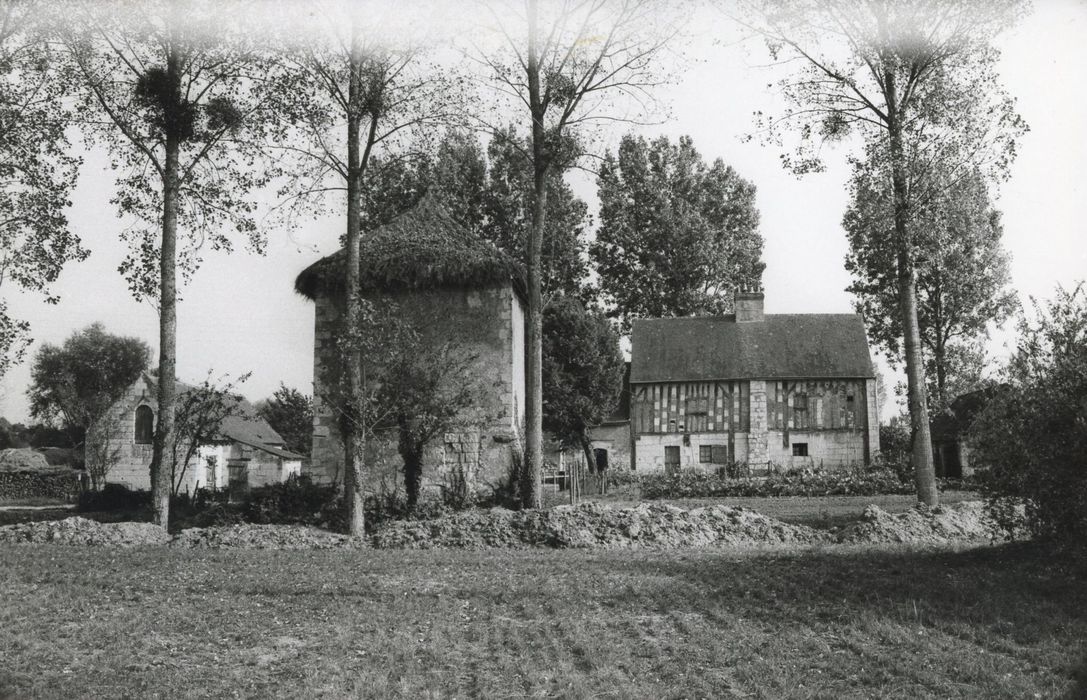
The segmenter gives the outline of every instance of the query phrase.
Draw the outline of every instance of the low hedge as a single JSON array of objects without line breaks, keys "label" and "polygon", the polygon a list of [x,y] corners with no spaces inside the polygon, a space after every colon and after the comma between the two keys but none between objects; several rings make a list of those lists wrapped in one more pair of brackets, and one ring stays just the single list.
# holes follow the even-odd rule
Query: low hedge
[{"label": "low hedge", "polygon": [[910,495],[916,492],[912,482],[904,482],[892,471],[805,471],[777,473],[761,478],[731,478],[714,473],[697,471],[682,471],[675,474],[645,474],[640,477],[641,497],[648,500],[668,498],[743,497],[838,496]]},{"label": "low hedge", "polygon": [[0,502],[18,501],[37,498],[70,501],[77,499],[80,492],[80,484],[77,471],[64,471],[41,472],[25,471],[0,472]]}]

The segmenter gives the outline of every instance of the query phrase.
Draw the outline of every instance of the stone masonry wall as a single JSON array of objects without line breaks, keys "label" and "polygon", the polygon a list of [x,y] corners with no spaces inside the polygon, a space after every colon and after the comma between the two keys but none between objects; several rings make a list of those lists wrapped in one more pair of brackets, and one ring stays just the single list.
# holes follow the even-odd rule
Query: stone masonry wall
[{"label": "stone masonry wall", "polygon": [[[470,472],[475,489],[499,482],[508,475],[512,451],[518,445],[523,411],[523,377],[515,377],[517,352],[523,353],[523,339],[514,336],[523,332],[522,309],[510,285],[484,289],[459,288],[411,291],[384,296],[370,296],[378,305],[389,300],[397,304],[402,314],[414,322],[425,343],[455,340],[478,357],[474,373],[484,389],[485,400],[468,422],[472,425],[462,430],[440,436],[429,446],[424,461],[424,488],[442,484],[449,470],[455,467]],[[333,377],[328,370],[335,362],[335,342],[343,307],[342,300],[320,296],[315,303],[314,402],[315,410],[313,456],[308,472],[316,481],[331,482],[342,480],[343,456],[339,422],[326,385]],[[367,489],[376,493],[397,485],[401,461],[396,449],[395,430],[390,434],[373,437],[367,446]]]},{"label": "stone masonry wall", "polygon": [[865,384],[865,392],[867,412],[867,421],[868,461],[874,460],[881,450],[879,432],[879,411],[878,398],[875,379],[866,379]]},{"label": "stone masonry wall", "polygon": [[748,442],[747,462],[753,466],[762,466],[770,460],[767,430],[768,424],[766,393],[766,382],[762,380],[750,380],[750,436]]}]

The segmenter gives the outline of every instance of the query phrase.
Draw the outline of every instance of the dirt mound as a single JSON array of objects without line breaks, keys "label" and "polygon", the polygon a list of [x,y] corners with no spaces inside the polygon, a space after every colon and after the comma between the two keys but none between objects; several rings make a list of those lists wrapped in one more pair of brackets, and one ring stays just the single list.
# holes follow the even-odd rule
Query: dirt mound
[{"label": "dirt mound", "polygon": [[732,506],[714,506],[689,510],[658,504],[643,504],[636,507],[613,509],[593,502],[575,506],[561,506],[549,510],[516,512],[499,509],[461,513],[431,521],[403,521],[390,523],[374,534],[373,543],[377,548],[468,548],[477,549],[497,547],[612,548],[715,546],[756,546],[780,544],[810,544],[828,540],[825,534],[811,528],[786,524],[750,510]]},{"label": "dirt mound", "polygon": [[52,467],[42,453],[29,448],[12,448],[0,450],[0,472],[48,472],[57,471],[57,467]]},{"label": "dirt mound", "polygon": [[845,543],[874,543],[944,544],[954,542],[1003,539],[1004,533],[986,512],[984,503],[980,501],[966,501],[932,508],[919,505],[903,513],[891,514],[874,505],[868,506],[858,522],[848,525],[838,533],[837,541]]},{"label": "dirt mound", "polygon": [[123,522],[105,524],[77,516],[57,521],[45,521],[19,524],[0,527],[0,543],[43,543],[85,546],[133,546],[166,544],[169,540],[168,534],[160,528],[150,523]]},{"label": "dirt mound", "polygon": [[235,525],[224,527],[192,528],[184,530],[170,542],[171,546],[190,548],[241,548],[264,549],[325,549],[351,547],[353,543],[349,537],[309,527],[277,525]]}]

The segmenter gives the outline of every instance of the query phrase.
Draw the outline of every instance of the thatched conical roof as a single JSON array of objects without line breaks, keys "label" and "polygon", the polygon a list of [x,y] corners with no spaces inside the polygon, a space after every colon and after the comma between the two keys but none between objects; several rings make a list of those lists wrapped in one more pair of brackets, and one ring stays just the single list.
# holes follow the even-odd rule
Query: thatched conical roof
[{"label": "thatched conical roof", "polygon": [[[360,246],[360,282],[363,290],[386,291],[448,287],[487,287],[510,282],[524,296],[524,272],[515,261],[491,243],[471,233],[452,218],[448,211],[434,196],[427,194],[415,206],[384,225],[363,234]],[[345,282],[343,273],[345,250],[341,249],[309,266],[296,279],[295,290],[313,301],[320,295],[342,293]]]}]

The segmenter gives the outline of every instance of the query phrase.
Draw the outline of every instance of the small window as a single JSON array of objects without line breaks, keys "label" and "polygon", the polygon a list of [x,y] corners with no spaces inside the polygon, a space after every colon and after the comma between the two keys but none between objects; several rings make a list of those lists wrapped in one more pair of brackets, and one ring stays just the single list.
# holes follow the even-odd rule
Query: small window
[{"label": "small window", "polygon": [[136,409],[135,416],[135,442],[138,444],[152,444],[153,440],[154,426],[154,417],[152,409],[146,405],[141,405]]},{"label": "small window", "polygon": [[808,443],[792,443],[792,455],[795,457],[808,457]]},{"label": "small window", "polygon": [[228,483],[231,488],[246,488],[248,485],[248,469],[246,463],[230,463],[228,466]]},{"label": "small window", "polygon": [[699,459],[700,463],[709,463],[723,465],[728,463],[728,445],[699,445]]},{"label": "small window", "polygon": [[797,412],[802,412],[807,410],[808,406],[808,398],[806,393],[798,393],[793,395],[793,410]]}]

